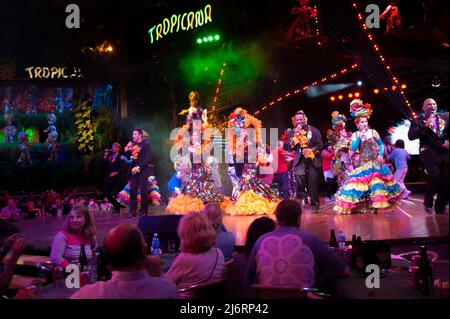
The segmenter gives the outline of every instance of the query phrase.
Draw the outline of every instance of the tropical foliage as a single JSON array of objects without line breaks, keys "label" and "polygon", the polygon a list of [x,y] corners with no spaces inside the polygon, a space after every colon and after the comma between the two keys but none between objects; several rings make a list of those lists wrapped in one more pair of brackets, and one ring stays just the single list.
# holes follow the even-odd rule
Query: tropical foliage
[{"label": "tropical foliage", "polygon": [[77,130],[76,133],[76,137],[74,143],[78,145],[78,150],[79,150],[85,153],[92,153],[94,150],[94,134],[95,134],[92,116],[91,117],[92,107],[92,99],[88,94],[81,102],[80,104],[74,106],[75,110],[75,118],[76,116],[75,125]]}]

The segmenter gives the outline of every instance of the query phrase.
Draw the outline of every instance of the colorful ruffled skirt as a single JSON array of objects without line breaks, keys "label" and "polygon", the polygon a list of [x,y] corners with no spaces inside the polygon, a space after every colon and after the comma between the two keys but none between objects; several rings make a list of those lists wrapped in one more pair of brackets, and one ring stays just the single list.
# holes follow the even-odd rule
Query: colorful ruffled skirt
[{"label": "colorful ruffled skirt", "polygon": [[[155,176],[149,176],[147,183],[148,193],[148,197],[150,205],[155,206],[159,206],[161,203],[161,196],[158,184]],[[117,197],[117,201],[121,204],[128,207],[130,200],[130,180],[123,190],[118,193]],[[141,192],[138,188],[137,197],[138,205],[140,204],[141,196]]]},{"label": "colorful ruffled skirt", "polygon": [[226,207],[224,212],[229,215],[269,215],[274,213],[276,207],[280,201],[277,191],[270,188],[256,176],[256,170],[251,168],[245,168],[239,181],[237,195],[235,199],[235,203]]},{"label": "colorful ruffled skirt", "polygon": [[348,178],[338,192],[335,203],[334,210],[344,214],[349,214],[353,212],[361,212],[367,209],[389,208],[397,206],[400,202],[401,189],[399,184],[391,173],[387,165],[380,166],[377,162],[370,161],[354,170],[350,173]]},{"label": "colorful ruffled skirt", "polygon": [[175,214],[186,214],[193,211],[199,211],[203,209],[206,203],[213,202],[221,206],[222,210],[232,202],[216,189],[211,179],[211,174],[207,169],[202,166],[192,170],[188,184],[183,188],[182,193],[172,198],[169,202],[166,208],[167,212]]}]

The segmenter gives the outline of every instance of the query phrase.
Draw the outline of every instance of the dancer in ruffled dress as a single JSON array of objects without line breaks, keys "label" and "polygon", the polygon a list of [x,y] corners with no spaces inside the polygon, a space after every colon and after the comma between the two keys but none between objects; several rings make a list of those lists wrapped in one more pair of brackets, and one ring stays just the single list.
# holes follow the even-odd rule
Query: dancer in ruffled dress
[{"label": "dancer in ruffled dress", "polygon": [[227,136],[228,151],[233,157],[233,163],[229,165],[232,169],[231,172],[236,172],[237,182],[234,186],[232,198],[235,203],[226,207],[225,213],[232,215],[252,215],[273,214],[276,206],[280,200],[276,191],[268,187],[262,180],[257,177],[257,164],[259,155],[258,148],[265,154],[265,148],[261,142],[261,121],[252,116],[243,108],[236,108],[229,118]]},{"label": "dancer in ruffled dress", "polygon": [[[225,196],[215,187],[213,178],[212,165],[207,164],[214,160],[205,153],[209,148],[211,141],[207,134],[202,135],[203,131],[209,127],[206,116],[207,112],[199,107],[200,102],[198,93],[194,91],[190,93],[189,97],[190,101],[190,108],[184,113],[188,113],[186,124],[179,130],[175,139],[175,144],[180,150],[187,149],[187,157],[189,156],[192,167],[189,177],[186,183],[179,194],[171,198],[166,208],[166,212],[177,214],[186,214],[193,211],[199,211],[203,209],[206,203],[213,202],[224,208],[231,203],[230,199]],[[203,142],[201,139],[203,135]]]},{"label": "dancer in ruffled dress", "polygon": [[350,104],[350,111],[359,130],[354,132],[352,136],[351,147],[353,152],[359,150],[359,158],[354,170],[350,173],[348,178],[339,190],[336,198],[334,210],[341,213],[348,214],[355,212],[362,212],[369,211],[375,214],[380,207],[384,209],[393,207],[399,204],[401,189],[399,183],[397,183],[387,166],[383,164],[384,145],[377,131],[369,128],[368,121],[371,115],[372,111],[370,104],[364,104],[360,99],[355,99]]}]

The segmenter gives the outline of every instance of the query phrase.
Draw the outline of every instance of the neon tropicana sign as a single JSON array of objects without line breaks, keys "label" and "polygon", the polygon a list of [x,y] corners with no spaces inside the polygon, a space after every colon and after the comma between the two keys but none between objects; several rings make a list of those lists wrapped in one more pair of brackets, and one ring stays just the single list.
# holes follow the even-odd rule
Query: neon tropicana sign
[{"label": "neon tropicana sign", "polygon": [[170,18],[164,18],[162,22],[154,26],[148,30],[150,37],[151,43],[157,41],[165,36],[170,33],[175,33],[181,30],[185,31],[200,27],[209,22],[212,22],[212,8],[210,4],[208,4],[203,9],[193,12],[193,11],[181,14],[173,14]]}]

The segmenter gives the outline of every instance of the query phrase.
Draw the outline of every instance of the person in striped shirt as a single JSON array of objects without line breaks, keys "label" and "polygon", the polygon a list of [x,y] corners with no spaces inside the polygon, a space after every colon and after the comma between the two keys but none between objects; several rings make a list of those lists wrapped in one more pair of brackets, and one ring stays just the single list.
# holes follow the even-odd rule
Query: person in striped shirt
[{"label": "person in striped shirt", "polygon": [[84,244],[88,262],[92,257],[95,246],[95,227],[93,219],[86,206],[75,206],[67,217],[61,229],[54,238],[51,251],[51,262],[59,267],[66,268],[69,264],[78,263],[81,250],[81,245]]}]

